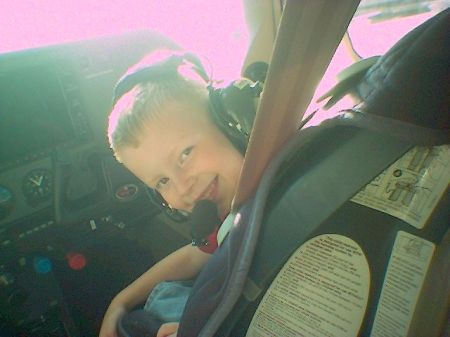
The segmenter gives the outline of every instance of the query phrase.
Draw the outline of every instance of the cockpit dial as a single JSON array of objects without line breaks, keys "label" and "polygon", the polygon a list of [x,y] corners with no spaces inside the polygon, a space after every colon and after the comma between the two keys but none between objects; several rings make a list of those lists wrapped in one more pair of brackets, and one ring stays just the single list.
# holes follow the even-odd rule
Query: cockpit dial
[{"label": "cockpit dial", "polygon": [[51,171],[47,169],[42,168],[38,168],[33,170],[26,174],[23,181],[23,192],[28,202],[33,205],[50,199],[53,193],[53,176]]}]

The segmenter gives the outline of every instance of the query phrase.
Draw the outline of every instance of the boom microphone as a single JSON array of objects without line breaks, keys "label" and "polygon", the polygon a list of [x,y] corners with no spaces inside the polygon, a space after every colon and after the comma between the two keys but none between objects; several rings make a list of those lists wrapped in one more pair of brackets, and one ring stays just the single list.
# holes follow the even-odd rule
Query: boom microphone
[{"label": "boom microphone", "polygon": [[197,246],[203,246],[208,245],[208,236],[213,233],[215,229],[220,223],[220,219],[218,218],[216,205],[210,200],[200,200],[195,206],[191,214],[190,219],[190,225],[192,241],[192,245]]}]

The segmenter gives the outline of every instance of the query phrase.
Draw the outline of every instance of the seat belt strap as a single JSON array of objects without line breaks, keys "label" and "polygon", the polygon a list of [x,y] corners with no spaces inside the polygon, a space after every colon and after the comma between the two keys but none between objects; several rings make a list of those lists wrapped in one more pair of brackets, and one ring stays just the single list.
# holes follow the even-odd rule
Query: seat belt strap
[{"label": "seat belt strap", "polygon": [[[232,211],[237,209],[254,193],[266,167],[272,157],[295,132],[314,94],[315,90],[339,44],[361,0],[287,0],[282,16],[273,51],[263,94],[258,109],[238,185],[238,189],[233,202]],[[232,296],[226,296],[217,308],[201,331],[199,337],[213,336],[232,309],[242,290],[236,288]]]},{"label": "seat belt strap", "polygon": [[253,194],[266,166],[272,157],[280,148],[295,132],[314,94],[316,88],[337,48],[360,1],[356,0],[308,0],[304,1],[288,0],[283,12],[273,51],[263,94],[257,111],[244,162],[237,191],[233,203],[233,209],[237,208]]}]

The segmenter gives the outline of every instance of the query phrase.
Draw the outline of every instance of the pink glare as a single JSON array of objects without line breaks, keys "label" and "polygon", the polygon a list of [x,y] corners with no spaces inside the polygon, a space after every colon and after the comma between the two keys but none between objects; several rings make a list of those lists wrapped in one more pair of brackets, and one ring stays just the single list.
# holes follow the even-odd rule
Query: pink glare
[{"label": "pink glare", "polygon": [[[147,29],[157,30],[173,39],[186,48],[193,51],[210,60],[213,77],[217,79],[231,80],[239,76],[242,63],[246,51],[248,39],[241,0],[226,1],[220,0],[67,0],[16,0],[14,1],[0,1],[0,52],[7,52],[91,38],[104,35],[122,34],[129,31]],[[349,29],[352,40],[358,52],[364,57],[382,54],[411,29],[435,14],[432,12],[423,14],[376,23],[371,23],[368,15],[355,17]],[[336,75],[353,62],[345,46],[341,43],[323,79],[319,84],[312,102],[306,113],[307,114],[321,107],[315,102],[317,98],[336,84]],[[353,103],[350,98],[345,98],[329,111],[320,111],[314,121],[316,123],[335,114],[341,109],[351,107]]]},{"label": "pink glare", "polygon": [[31,1],[17,0],[12,2],[0,1],[0,52],[7,52],[93,38],[100,36],[120,34],[130,31],[146,29],[157,30],[173,39],[186,48],[200,54],[210,60],[215,78],[231,79],[239,75],[242,62],[247,46],[247,37],[241,0],[230,1],[214,0],[131,0],[127,1],[109,0],[69,0],[65,1],[55,0],[37,0]]},{"label": "pink glare", "polygon": [[155,18],[154,24],[162,32],[172,38],[186,48],[195,51],[210,60],[214,79],[232,80],[239,76],[240,71],[247,47],[247,35],[244,18],[242,0],[228,1],[194,1],[165,0],[156,6],[159,13]]}]

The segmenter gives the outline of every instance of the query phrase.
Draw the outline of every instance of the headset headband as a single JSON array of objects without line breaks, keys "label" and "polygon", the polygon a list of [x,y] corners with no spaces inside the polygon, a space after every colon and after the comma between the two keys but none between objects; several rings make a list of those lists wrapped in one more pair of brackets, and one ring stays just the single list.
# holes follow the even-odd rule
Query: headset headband
[{"label": "headset headband", "polygon": [[134,88],[136,85],[144,83],[169,75],[174,75],[178,73],[178,68],[183,64],[190,64],[193,70],[207,83],[209,83],[210,79],[199,58],[195,54],[186,52],[186,53],[176,53],[161,61],[148,65],[142,64],[135,68],[128,71],[116,84],[114,90],[113,105],[125,94]]}]

